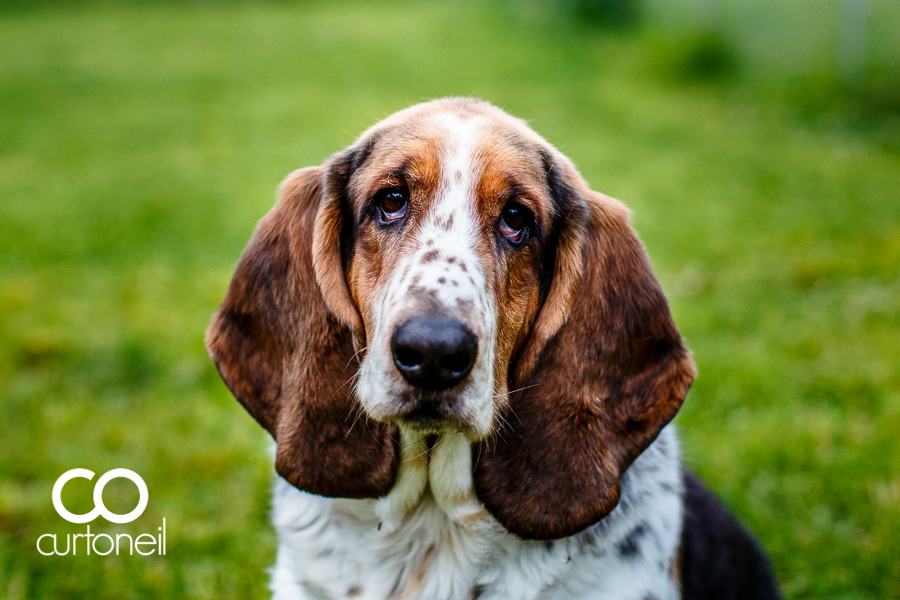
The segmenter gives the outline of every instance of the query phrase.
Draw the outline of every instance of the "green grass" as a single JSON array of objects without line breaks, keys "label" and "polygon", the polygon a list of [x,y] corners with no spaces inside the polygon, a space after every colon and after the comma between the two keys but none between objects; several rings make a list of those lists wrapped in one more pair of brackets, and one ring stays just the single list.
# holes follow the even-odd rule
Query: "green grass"
[{"label": "green grass", "polygon": [[[218,4],[53,8],[0,15],[0,481],[0,598],[188,598],[265,597],[265,569],[274,559],[274,539],[266,520],[271,469],[265,434],[231,398],[206,357],[201,338],[255,222],[271,206],[277,182],[292,169],[321,162],[370,124],[410,103],[447,94],[481,96],[524,118],[577,162],[593,186],[627,202],[701,373],[678,420],[688,461],[764,541],[789,598],[898,598],[900,588],[900,156],[877,138],[839,120],[817,125],[742,92],[733,83],[680,85],[656,73],[653,49],[637,35],[586,31],[477,5],[367,4],[352,5]],[[148,481],[151,502],[144,517],[108,531],[147,532],[167,518],[167,557],[42,557],[33,545],[40,534],[84,531],[59,519],[49,494],[56,477],[73,467],[134,469]],[[127,510],[136,495],[125,481],[109,484],[108,504]],[[90,484],[73,485],[66,495],[73,511],[88,509]]]},{"label": "green grass", "polygon": [[740,2],[720,0],[637,0],[642,3],[644,16],[658,27],[673,31],[695,28],[720,31],[731,41],[754,74],[777,78],[799,76],[819,71],[837,72],[841,49],[840,32],[848,17],[843,7],[854,4],[863,7],[863,33],[860,75],[877,75],[887,70],[897,75],[900,68],[900,32],[897,25],[900,14],[900,4],[892,0],[744,0]]}]

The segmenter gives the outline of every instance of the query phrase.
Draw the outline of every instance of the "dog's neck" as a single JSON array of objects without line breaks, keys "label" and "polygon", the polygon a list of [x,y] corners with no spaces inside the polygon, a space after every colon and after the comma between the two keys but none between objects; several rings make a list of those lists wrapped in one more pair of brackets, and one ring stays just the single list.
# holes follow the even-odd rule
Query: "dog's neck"
[{"label": "dog's neck", "polygon": [[488,514],[477,498],[474,492],[471,442],[462,434],[454,432],[442,433],[435,438],[401,427],[401,456],[397,482],[389,494],[376,502],[375,512],[382,520],[382,527],[392,532],[402,525],[410,513],[424,500],[431,497],[439,509],[445,513],[450,521],[464,527],[470,527],[487,518]]},{"label": "dog's neck", "polygon": [[473,491],[471,442],[461,435],[445,434],[435,439],[429,456],[429,442],[422,434],[402,437],[403,457],[397,483],[386,497],[375,499],[327,498],[299,491],[281,478],[276,480],[273,519],[279,534],[278,558],[272,583],[276,598],[392,598],[461,600],[476,597],[493,600],[526,600],[566,598],[678,598],[678,581],[671,576],[681,532],[682,512],[678,443],[670,427],[637,459],[623,478],[621,502],[609,516],[575,536],[554,541],[522,540],[510,534],[479,504]]}]

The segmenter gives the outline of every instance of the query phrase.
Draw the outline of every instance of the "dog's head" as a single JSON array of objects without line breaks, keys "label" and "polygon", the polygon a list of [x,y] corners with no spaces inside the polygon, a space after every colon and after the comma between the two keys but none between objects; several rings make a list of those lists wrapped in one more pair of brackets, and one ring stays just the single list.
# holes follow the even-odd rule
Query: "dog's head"
[{"label": "dog's head", "polygon": [[488,104],[468,99],[447,99],[414,106],[379,123],[322,166],[295,171],[281,186],[278,203],[259,225],[239,263],[225,299],[207,333],[207,346],[228,388],[277,441],[276,471],[298,488],[326,496],[379,497],[390,491],[399,469],[398,427],[424,436],[459,431],[473,441],[475,489],[481,502],[508,530],[525,538],[558,538],[577,532],[607,515],[618,502],[621,475],[680,408],[695,373],[641,245],[628,224],[628,212],[619,202],[590,190],[570,162],[522,122]]}]

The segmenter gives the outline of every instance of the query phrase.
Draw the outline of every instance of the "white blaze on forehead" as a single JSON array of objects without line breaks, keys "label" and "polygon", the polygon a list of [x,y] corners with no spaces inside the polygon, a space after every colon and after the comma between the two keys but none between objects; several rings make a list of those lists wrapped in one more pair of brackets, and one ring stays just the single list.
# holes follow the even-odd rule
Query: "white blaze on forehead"
[{"label": "white blaze on forehead", "polygon": [[375,299],[374,330],[368,353],[361,366],[357,392],[367,413],[377,419],[387,418],[399,410],[393,399],[408,388],[392,364],[390,339],[396,327],[409,318],[435,311],[466,326],[478,340],[478,352],[470,374],[454,395],[455,416],[482,437],[490,432],[493,420],[494,379],[493,375],[496,337],[496,304],[488,288],[479,248],[483,241],[483,226],[476,203],[476,193],[483,169],[479,155],[480,142],[485,138],[484,117],[461,117],[447,112],[430,116],[428,129],[437,133],[440,167],[440,179],[433,197],[422,204],[408,254],[398,260],[389,283]]},{"label": "white blaze on forehead", "polygon": [[474,173],[477,167],[475,155],[479,134],[480,117],[464,118],[457,115],[444,113],[436,116],[436,120],[445,132],[445,147],[442,158],[442,194],[438,204],[438,209],[457,209],[460,202],[465,204],[468,199],[474,197],[474,183],[479,173]]},{"label": "white blaze on forehead", "polygon": [[[438,283],[445,293],[439,294],[450,302],[468,297],[483,302],[484,280],[476,249],[480,227],[475,198],[477,183],[483,168],[477,159],[478,143],[482,136],[482,117],[464,118],[454,114],[442,113],[435,116],[435,121],[442,131],[441,177],[436,196],[428,214],[423,221],[418,237],[425,256],[435,249],[440,256],[429,269],[429,263],[424,263],[420,271],[426,280],[436,278],[436,282],[424,281],[425,285]],[[449,286],[440,273],[452,278]],[[482,311],[487,306],[479,306]],[[451,285],[454,280],[458,285]]]},{"label": "white blaze on forehead", "polygon": [[[476,187],[483,168],[477,158],[478,144],[483,135],[481,117],[463,117],[448,113],[440,113],[432,117],[432,125],[440,131],[441,156],[440,161],[440,180],[435,197],[422,219],[416,238],[416,250],[398,266],[398,273],[405,274],[393,282],[388,296],[403,305],[403,296],[413,287],[429,290],[444,308],[452,311],[463,301],[470,301],[472,310],[483,315],[489,311],[490,301],[486,294],[484,274],[476,250],[481,227],[475,202]],[[470,327],[481,329],[484,324],[470,323]]]}]

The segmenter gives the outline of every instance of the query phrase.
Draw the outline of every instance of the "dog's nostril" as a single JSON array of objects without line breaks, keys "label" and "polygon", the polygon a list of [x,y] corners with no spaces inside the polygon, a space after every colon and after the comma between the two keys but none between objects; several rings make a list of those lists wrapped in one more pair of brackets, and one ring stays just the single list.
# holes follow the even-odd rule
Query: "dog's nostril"
[{"label": "dog's nostril", "polygon": [[441,359],[441,365],[450,370],[456,372],[466,370],[471,366],[470,361],[470,356],[464,352],[458,352],[460,353],[448,354]]},{"label": "dog's nostril", "polygon": [[418,367],[422,362],[422,356],[421,352],[408,347],[399,346],[394,349],[394,359],[405,367],[412,368]]},{"label": "dog's nostril", "polygon": [[442,390],[451,388],[460,383],[472,369],[477,353],[477,339],[467,327],[458,321],[448,319],[440,315],[433,315],[413,318],[395,328],[390,342],[395,365],[408,382],[420,388],[432,390]]}]

